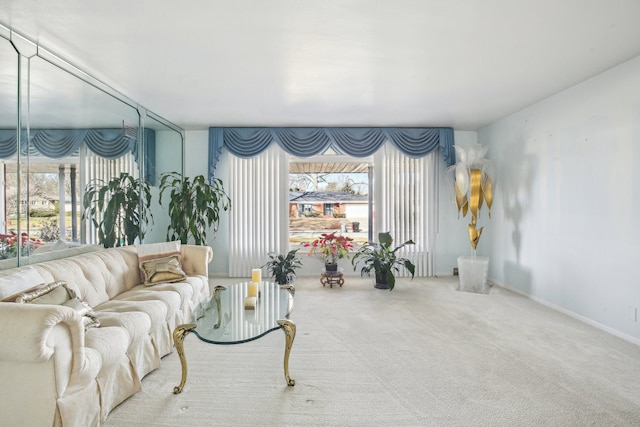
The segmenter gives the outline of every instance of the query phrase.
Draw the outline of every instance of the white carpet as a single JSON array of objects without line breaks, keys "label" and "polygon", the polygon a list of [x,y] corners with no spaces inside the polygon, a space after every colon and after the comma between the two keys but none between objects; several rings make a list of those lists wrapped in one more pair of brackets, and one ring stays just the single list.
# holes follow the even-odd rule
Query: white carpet
[{"label": "white carpet", "polygon": [[[175,352],[163,359],[161,367],[143,380],[143,390],[115,409],[105,424],[110,427],[147,426],[531,426],[640,426],[640,348],[511,292],[494,287],[489,295],[456,292],[457,278],[400,280],[393,292],[374,289],[370,279],[347,278],[343,288],[323,288],[316,277],[296,279],[295,306],[292,317],[298,328],[290,359],[290,375],[297,381],[294,387],[286,386],[283,371],[284,334],[277,330],[256,341],[242,345],[220,346],[207,344],[190,334],[184,342],[190,373],[183,393],[177,396],[171,392],[180,379],[180,362]],[[216,284],[231,284],[235,279],[211,280]]]}]

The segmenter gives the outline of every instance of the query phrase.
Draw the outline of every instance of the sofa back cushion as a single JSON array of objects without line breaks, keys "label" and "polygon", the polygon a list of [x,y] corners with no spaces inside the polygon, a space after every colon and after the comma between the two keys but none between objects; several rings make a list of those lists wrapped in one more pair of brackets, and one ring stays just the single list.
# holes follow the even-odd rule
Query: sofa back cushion
[{"label": "sofa back cushion", "polygon": [[28,267],[15,270],[10,273],[0,277],[0,301],[15,301],[16,297],[21,293],[29,290],[46,282],[39,272],[35,269]]}]

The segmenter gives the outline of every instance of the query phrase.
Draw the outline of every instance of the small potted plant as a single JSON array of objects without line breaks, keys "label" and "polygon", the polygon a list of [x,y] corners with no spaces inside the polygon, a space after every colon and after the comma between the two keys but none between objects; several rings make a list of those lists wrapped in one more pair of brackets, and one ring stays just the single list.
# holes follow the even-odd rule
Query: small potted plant
[{"label": "small potted plant", "polygon": [[294,249],[289,251],[286,255],[280,254],[273,252],[268,253],[270,260],[261,267],[263,268],[267,267],[267,270],[278,284],[283,285],[290,283],[292,283],[296,275],[295,270],[302,266],[301,260],[296,256],[298,249]]},{"label": "small potted plant", "polygon": [[393,290],[395,283],[395,279],[394,272],[399,272],[399,267],[403,267],[411,273],[411,278],[414,278],[415,266],[410,260],[398,256],[397,252],[406,245],[415,244],[411,239],[392,249],[393,239],[389,232],[381,232],[379,235],[379,243],[371,242],[366,243],[359,248],[355,253],[352,259],[352,264],[355,270],[360,263],[362,263],[361,272],[362,276],[366,275],[370,276],[372,270],[375,274],[375,287],[379,289],[386,289]]},{"label": "small potted plant", "polygon": [[320,237],[309,243],[307,243],[303,246],[310,248],[309,252],[309,256],[314,256],[323,261],[324,262],[326,271],[337,271],[337,263],[339,259],[347,257],[350,250],[353,249],[352,238],[343,236],[334,232],[332,233],[323,233]]}]

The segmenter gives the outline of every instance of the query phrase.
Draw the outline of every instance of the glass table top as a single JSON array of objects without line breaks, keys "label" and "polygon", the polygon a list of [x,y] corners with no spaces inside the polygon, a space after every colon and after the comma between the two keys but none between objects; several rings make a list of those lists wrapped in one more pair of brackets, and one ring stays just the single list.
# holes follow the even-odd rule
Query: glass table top
[{"label": "glass table top", "polygon": [[215,344],[238,344],[256,339],[272,331],[280,329],[279,320],[288,319],[293,307],[293,287],[281,286],[275,283],[263,281],[259,284],[260,293],[256,300],[255,309],[245,309],[245,300],[249,292],[249,282],[240,283],[225,287],[217,286],[212,297],[196,307],[193,314],[192,321],[196,326],[193,332],[203,341]]}]

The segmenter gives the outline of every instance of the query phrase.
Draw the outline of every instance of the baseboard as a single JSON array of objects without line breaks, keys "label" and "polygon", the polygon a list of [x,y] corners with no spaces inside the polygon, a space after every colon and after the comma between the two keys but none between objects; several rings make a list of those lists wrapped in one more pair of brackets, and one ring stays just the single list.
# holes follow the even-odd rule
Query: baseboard
[{"label": "baseboard", "polygon": [[488,280],[490,285],[500,287],[525,297],[554,310],[560,312],[589,325],[597,328],[633,344],[640,347],[640,339],[617,330],[593,320],[589,318],[566,309],[518,289],[493,280]]}]

